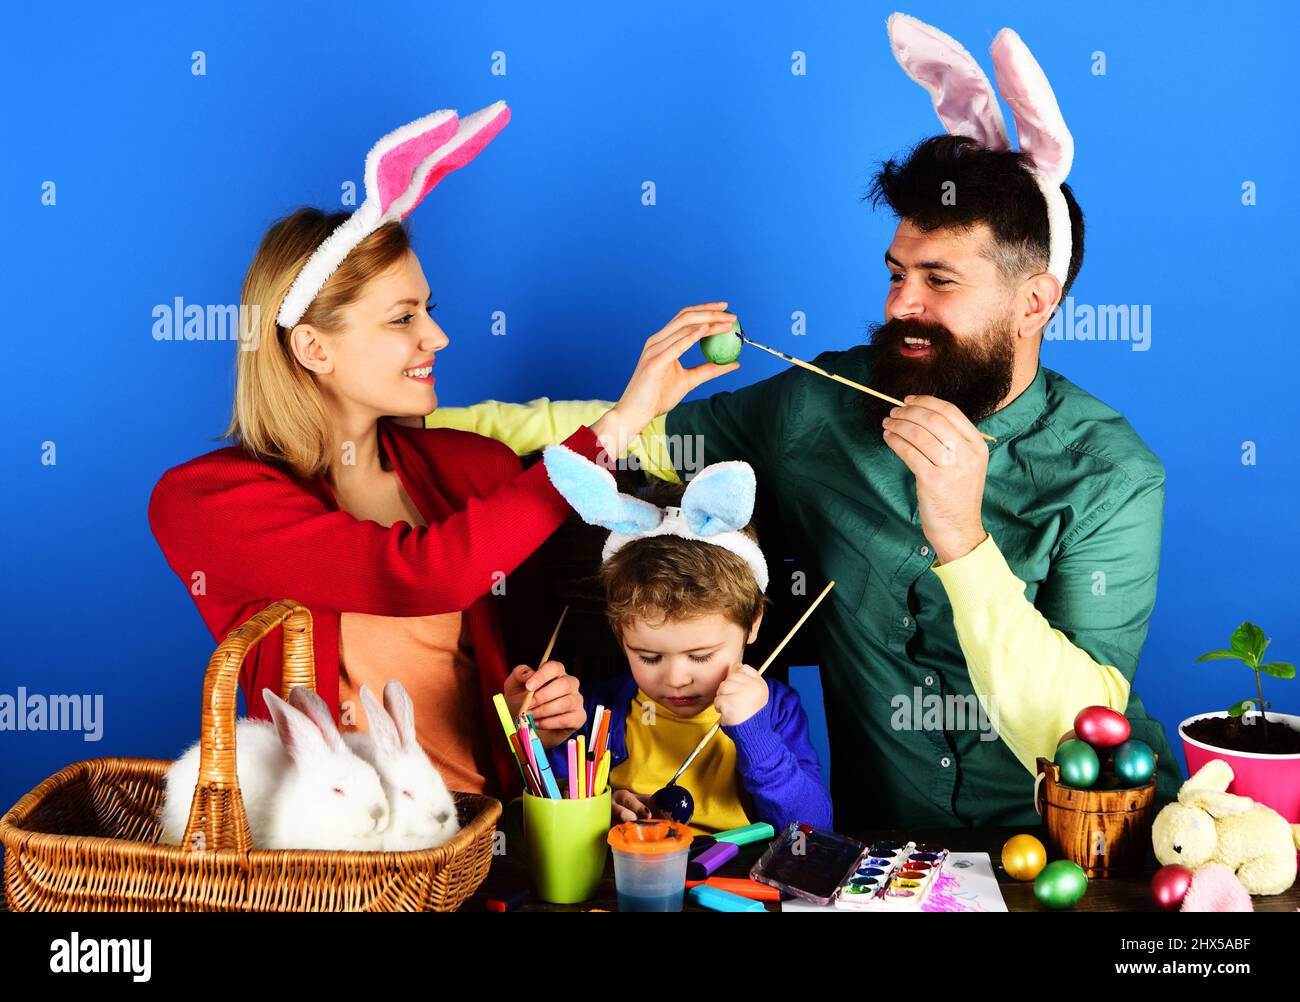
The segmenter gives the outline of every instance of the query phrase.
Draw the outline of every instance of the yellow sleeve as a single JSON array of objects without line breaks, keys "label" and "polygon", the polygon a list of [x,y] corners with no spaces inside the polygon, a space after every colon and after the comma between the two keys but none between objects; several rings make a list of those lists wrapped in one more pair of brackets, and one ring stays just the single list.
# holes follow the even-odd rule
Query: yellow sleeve
[{"label": "yellow sleeve", "polygon": [[[425,417],[426,428],[446,427],[473,432],[502,441],[520,456],[563,441],[581,426],[594,424],[615,403],[601,400],[552,401],[544,397],[523,403],[513,403],[490,400],[466,407],[440,407]],[[648,424],[628,448],[628,462],[632,467],[645,469],[651,477],[680,483],[666,440],[666,415],[661,415]]]},{"label": "yellow sleeve", "polygon": [[1010,568],[990,535],[970,553],[949,563],[931,567],[942,582],[952,606],[956,633],[974,688],[999,736],[1030,773],[1037,774],[1036,757],[1053,758],[1059,737],[1072,727],[1077,711],[1089,705],[1106,705],[1122,713],[1128,705],[1129,681],[1113,666],[1099,664],[1052,625],[1024,594],[1025,585]]}]

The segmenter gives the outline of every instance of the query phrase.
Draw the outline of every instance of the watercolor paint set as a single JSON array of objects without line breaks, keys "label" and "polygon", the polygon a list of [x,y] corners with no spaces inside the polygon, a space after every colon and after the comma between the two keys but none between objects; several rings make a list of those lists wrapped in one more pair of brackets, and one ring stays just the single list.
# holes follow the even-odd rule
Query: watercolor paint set
[{"label": "watercolor paint set", "polygon": [[796,820],[776,838],[750,872],[753,880],[776,887],[793,897],[815,904],[830,905],[847,910],[888,911],[919,911],[940,878],[950,853],[947,848],[910,841],[879,841],[869,844],[832,832],[817,830]]},{"label": "watercolor paint set", "polygon": [[866,843],[832,832],[818,829],[794,820],[776,837],[750,871],[752,880],[774,887],[788,895],[814,904],[827,905],[833,901],[840,888],[856,873],[869,848]]},{"label": "watercolor paint set", "polygon": [[845,880],[837,891],[834,901],[836,907],[851,910],[878,911],[918,911],[937,882],[950,852],[946,848],[912,842],[901,843],[885,841],[873,844],[852,875]]}]

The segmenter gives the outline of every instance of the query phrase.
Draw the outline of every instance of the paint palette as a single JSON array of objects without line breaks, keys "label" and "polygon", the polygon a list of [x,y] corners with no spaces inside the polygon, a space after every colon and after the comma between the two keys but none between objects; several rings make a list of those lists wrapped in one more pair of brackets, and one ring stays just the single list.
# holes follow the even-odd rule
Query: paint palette
[{"label": "paint palette", "polygon": [[947,848],[909,842],[878,842],[873,844],[854,872],[839,888],[833,901],[836,907],[853,910],[890,911],[917,911],[937,881],[948,855]]}]

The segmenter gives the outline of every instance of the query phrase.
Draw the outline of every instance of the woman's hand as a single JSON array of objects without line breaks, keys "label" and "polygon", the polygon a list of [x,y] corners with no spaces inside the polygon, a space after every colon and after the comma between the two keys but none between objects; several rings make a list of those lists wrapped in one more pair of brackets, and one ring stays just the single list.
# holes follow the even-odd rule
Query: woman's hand
[{"label": "woman's hand", "polygon": [[654,795],[640,795],[625,789],[618,789],[613,791],[611,799],[611,816],[614,823],[618,823],[643,819],[648,819],[652,816],[651,805]]},{"label": "woman's hand", "polygon": [[580,693],[578,679],[567,675],[563,664],[557,661],[547,661],[536,671],[525,665],[517,666],[505,680],[503,695],[512,719],[517,717],[524,701],[526,692],[533,691],[534,699],[529,711],[535,722],[539,740],[545,749],[554,748],[585,725],[587,718]]},{"label": "woman's hand", "polygon": [[591,426],[612,458],[617,458],[625,452],[629,443],[656,417],[669,411],[691,390],[709,380],[739,368],[739,362],[722,365],[706,362],[690,368],[683,367],[679,360],[682,354],[704,337],[730,331],[737,317],[725,311],[726,301],[685,307],[662,329],[647,340],[641,356],[623,394],[613,408]]}]

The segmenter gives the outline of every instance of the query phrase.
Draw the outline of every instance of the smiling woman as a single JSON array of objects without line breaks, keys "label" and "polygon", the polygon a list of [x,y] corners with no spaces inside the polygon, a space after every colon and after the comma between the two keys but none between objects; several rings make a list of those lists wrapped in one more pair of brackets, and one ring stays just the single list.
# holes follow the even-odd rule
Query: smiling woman
[{"label": "smiling woman", "polygon": [[[424,281],[403,224],[387,223],[350,253],[290,333],[277,324],[275,309],[260,309],[263,325],[253,350],[238,353],[233,414],[224,438],[242,443],[251,454],[265,460],[283,461],[302,477],[326,471],[335,449],[327,404],[356,388],[373,397],[374,391],[355,384],[375,378],[379,367],[349,365],[360,350],[381,343],[374,331],[392,323],[389,352],[406,351],[392,376],[401,379],[403,364],[411,365],[413,348],[401,343],[401,327],[409,327],[409,297],[395,304],[385,300],[394,289],[412,284],[412,270]],[[245,280],[241,302],[266,303],[281,299],[310,254],[349,217],[346,213],[327,214],[305,207],[275,224],[267,233]]]},{"label": "smiling woman", "polygon": [[[313,614],[317,690],[344,729],[368,730],[358,697],[364,684],[377,691],[394,678],[414,695],[415,737],[453,789],[507,796],[518,789],[518,774],[504,744],[487,740],[497,715],[490,699],[500,691],[515,712],[529,690],[541,743],[550,748],[586,721],[576,682],[557,661],[507,672],[501,622],[491,594],[572,512],[541,466],[526,471],[508,446],[469,432],[406,426],[393,419],[419,418],[436,408],[435,357],[450,341],[431,316],[430,289],[401,220],[385,221],[357,240],[306,302],[287,307],[323,249],[357,218],[304,207],[270,228],[247,272],[241,302],[258,305],[263,326],[238,354],[233,412],[225,437],[235,443],[167,471],[155,487],[148,512],[155,537],[217,640],[274,600],[293,598]],[[606,452],[618,456],[650,420],[672,408],[691,388],[736,366],[681,367],[679,356],[703,337],[733,325],[723,302],[683,310],[650,339],[619,403],[565,440],[573,451],[593,461]],[[261,689],[281,690],[279,645],[261,644],[250,650],[241,679],[250,718],[268,718]]]}]

